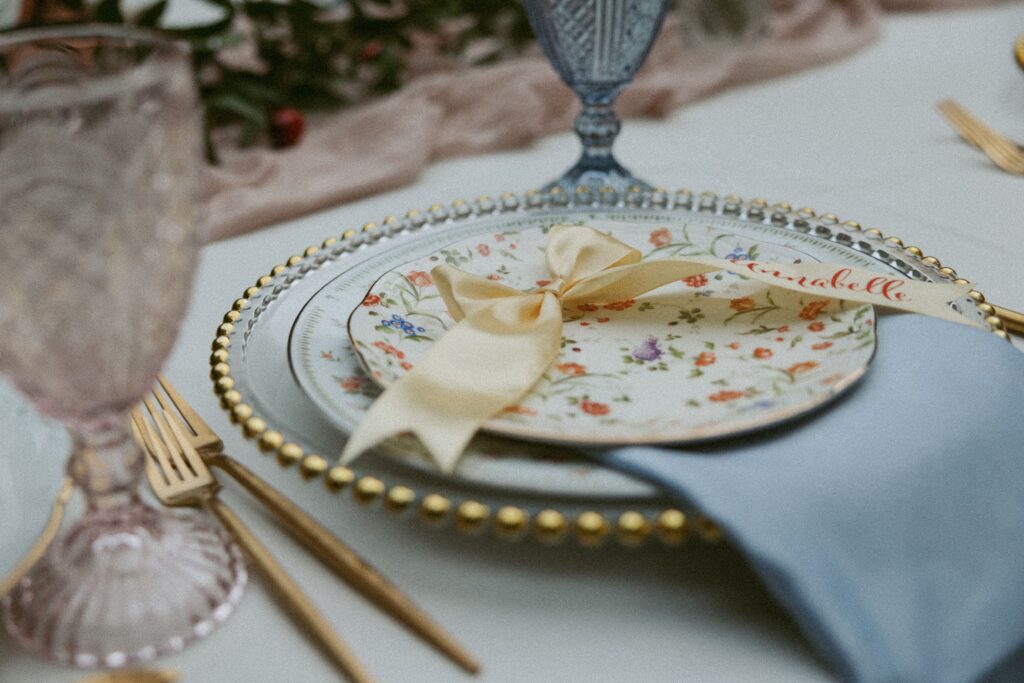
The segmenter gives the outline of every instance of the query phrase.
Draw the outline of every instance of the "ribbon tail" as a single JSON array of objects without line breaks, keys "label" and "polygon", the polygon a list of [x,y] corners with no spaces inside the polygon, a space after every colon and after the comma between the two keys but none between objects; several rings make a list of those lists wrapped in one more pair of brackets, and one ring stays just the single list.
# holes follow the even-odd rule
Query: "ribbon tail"
[{"label": "ribbon tail", "polygon": [[561,339],[562,315],[559,299],[551,293],[532,293],[515,297],[501,296],[487,306],[478,307],[444,335],[407,375],[388,387],[374,403],[347,443],[341,455],[341,462],[348,463],[383,440],[410,431],[419,439],[438,466],[446,473],[452,473],[467,444],[482,424],[525,395],[557,356]]},{"label": "ribbon tail", "polygon": [[568,305],[578,302],[603,303],[631,298],[683,278],[720,270],[729,271],[774,287],[815,297],[870,304],[934,317],[971,326],[986,327],[978,318],[964,316],[950,304],[967,295],[971,285],[965,284],[924,282],[862,269],[823,263],[784,264],[748,261],[732,261],[709,257],[694,257],[649,260],[638,264],[614,267],[591,275],[575,283],[563,297]]},{"label": "ribbon tail", "polygon": [[423,403],[420,387],[400,382],[391,386],[373,403],[363,420],[347,442],[339,458],[340,464],[348,464],[373,447],[391,438],[407,432],[415,435],[428,451],[440,469],[448,475],[453,471],[462,453],[480,426],[479,415],[463,415],[447,411],[438,403]]}]

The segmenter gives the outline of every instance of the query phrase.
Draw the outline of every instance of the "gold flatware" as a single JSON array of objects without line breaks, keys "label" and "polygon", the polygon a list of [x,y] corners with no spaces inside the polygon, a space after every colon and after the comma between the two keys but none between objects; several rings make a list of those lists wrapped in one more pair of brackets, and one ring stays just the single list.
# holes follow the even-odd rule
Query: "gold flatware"
[{"label": "gold flatware", "polygon": [[139,408],[132,408],[131,415],[136,434],[149,456],[146,460],[146,473],[154,493],[164,504],[174,506],[187,505],[204,507],[213,513],[240,544],[256,567],[265,578],[276,596],[296,620],[315,640],[336,666],[356,683],[371,681],[370,677],[354,655],[335,632],[323,615],[272,555],[224,502],[217,497],[219,485],[212,473],[175,423],[166,419],[149,401],[144,400],[156,429],[145,419]]},{"label": "gold flatware", "polygon": [[1002,321],[1007,331],[1020,336],[1024,336],[1024,314],[997,305],[993,305],[996,314]]},{"label": "gold flatware", "polygon": [[989,127],[956,102],[948,99],[938,102],[937,107],[960,136],[966,141],[979,149],[1002,170],[1015,175],[1024,175],[1024,151],[1018,145]]},{"label": "gold flatware", "polygon": [[[993,130],[955,101],[946,99],[939,102],[937,107],[961,138],[981,150],[1001,169],[1012,174],[1024,175],[1024,150],[1014,142]],[[1001,319],[1007,331],[1014,334],[1024,336],[1024,314],[1004,307],[993,304],[995,315]],[[1024,33],[1015,44],[1016,56],[1024,68]]]},{"label": "gold flatware", "polygon": [[181,675],[176,670],[170,669],[126,669],[121,670],[101,672],[89,675],[81,679],[78,683],[176,683]]},{"label": "gold flatware", "polygon": [[154,389],[153,393],[168,420],[175,422],[191,445],[205,461],[230,475],[266,506],[313,554],[351,586],[470,673],[479,672],[479,663],[444,630],[378,571],[364,560],[352,549],[290,500],[233,458],[223,453],[223,441],[164,376],[160,375],[157,380],[161,391]]},{"label": "gold flatware", "polygon": [[1024,70],[1024,34],[1021,34],[1016,40],[1014,46],[1014,54],[1017,64]]},{"label": "gold flatware", "polygon": [[32,547],[9,574],[0,581],[0,598],[12,590],[45,553],[47,549],[59,531],[63,517],[64,509],[74,490],[74,483],[70,477],[65,476],[60,490],[52,506],[50,516],[43,530]]}]

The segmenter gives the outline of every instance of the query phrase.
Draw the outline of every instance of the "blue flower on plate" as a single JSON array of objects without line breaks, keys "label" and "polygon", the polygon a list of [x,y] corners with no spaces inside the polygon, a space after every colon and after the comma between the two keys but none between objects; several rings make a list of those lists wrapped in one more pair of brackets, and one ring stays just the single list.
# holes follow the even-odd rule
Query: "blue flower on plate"
[{"label": "blue flower on plate", "polygon": [[400,331],[409,336],[414,336],[417,334],[425,332],[425,328],[417,326],[413,323],[402,317],[394,313],[391,318],[382,322],[383,326]]},{"label": "blue flower on plate", "polygon": [[[725,256],[725,260],[736,261],[743,261],[750,260],[749,252],[742,249],[742,247],[735,247],[730,253]],[[738,277],[738,274],[726,271],[725,275],[728,277]]]}]

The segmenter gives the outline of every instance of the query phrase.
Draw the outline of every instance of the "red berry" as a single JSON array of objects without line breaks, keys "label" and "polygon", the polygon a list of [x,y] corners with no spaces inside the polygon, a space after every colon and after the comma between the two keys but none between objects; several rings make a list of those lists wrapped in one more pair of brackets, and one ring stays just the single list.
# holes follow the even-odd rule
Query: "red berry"
[{"label": "red berry", "polygon": [[300,141],[304,133],[305,123],[302,113],[294,108],[282,108],[273,112],[271,119],[270,133],[274,146],[280,148],[293,146]]},{"label": "red berry", "polygon": [[360,56],[361,61],[366,62],[370,61],[377,57],[382,52],[383,48],[379,41],[374,40],[366,43],[363,47]]}]

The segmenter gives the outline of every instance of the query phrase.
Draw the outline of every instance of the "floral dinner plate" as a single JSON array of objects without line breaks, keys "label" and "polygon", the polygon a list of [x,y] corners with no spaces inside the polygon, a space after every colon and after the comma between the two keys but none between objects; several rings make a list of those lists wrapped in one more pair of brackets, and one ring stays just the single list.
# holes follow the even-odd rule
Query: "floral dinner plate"
[{"label": "floral dinner plate", "polygon": [[[566,310],[561,355],[527,396],[485,425],[491,433],[547,443],[600,446],[634,443],[683,443],[736,434],[773,425],[821,406],[855,382],[866,370],[875,349],[874,312],[870,306],[831,301],[769,287],[733,274],[718,273],[688,278],[633,300]],[[369,377],[383,386],[406,374],[453,323],[430,279],[430,269],[444,262],[524,290],[547,284],[543,252],[550,224],[471,237],[384,273],[373,285],[347,321],[351,343],[367,374],[335,379],[330,357],[296,372],[299,383],[323,412],[339,424],[351,424],[347,396],[357,383],[361,390]],[[809,255],[785,245],[740,236],[713,225],[665,225],[602,221],[588,223],[639,249],[650,259],[689,255],[785,262],[807,260]],[[318,324],[324,337],[345,335],[336,316],[323,316]]]}]

